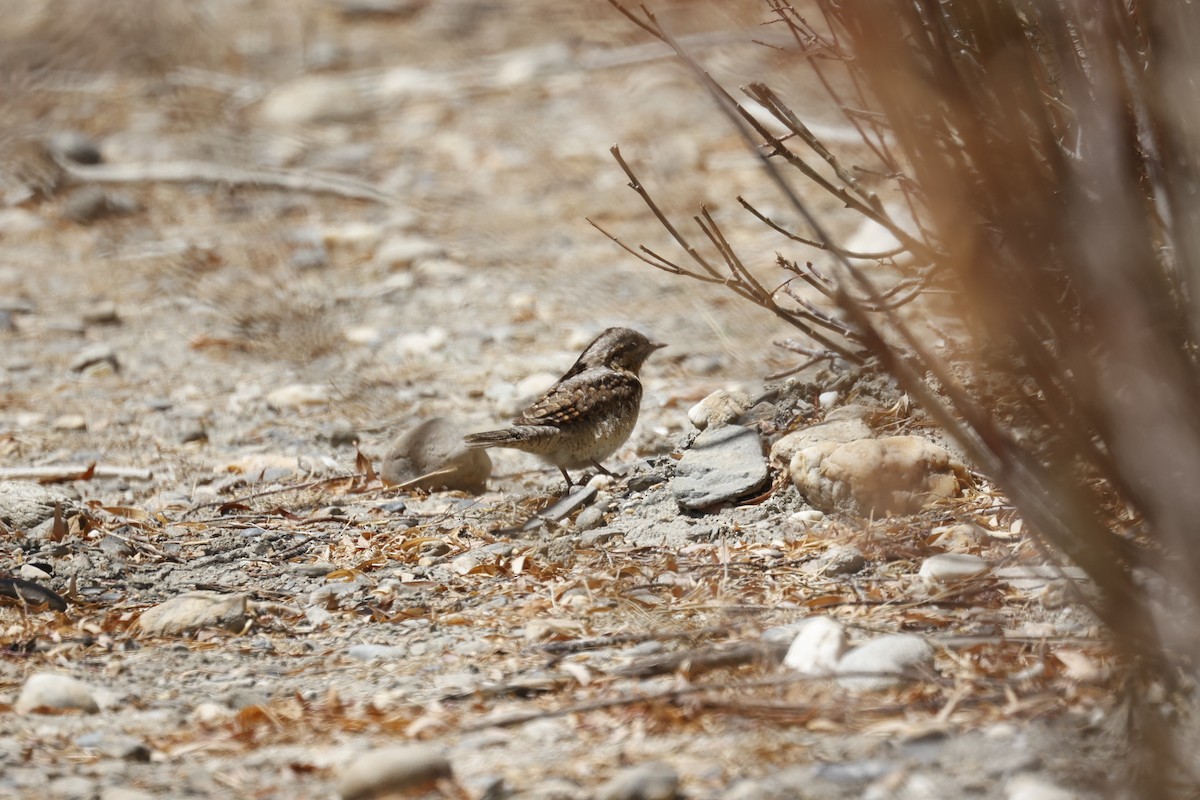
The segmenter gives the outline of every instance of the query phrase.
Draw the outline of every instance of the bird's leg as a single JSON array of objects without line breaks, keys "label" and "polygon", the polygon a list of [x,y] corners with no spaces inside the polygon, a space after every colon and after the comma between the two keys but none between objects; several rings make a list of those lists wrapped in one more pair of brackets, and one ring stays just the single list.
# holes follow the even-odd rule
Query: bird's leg
[{"label": "bird's leg", "polygon": [[562,474],[566,482],[566,486],[568,491],[573,487],[573,483],[566,469],[562,467],[559,467],[560,471]]},{"label": "bird's leg", "polygon": [[613,473],[608,470],[601,464],[597,461],[591,461],[592,465],[595,467],[598,472],[610,477],[614,477]]}]

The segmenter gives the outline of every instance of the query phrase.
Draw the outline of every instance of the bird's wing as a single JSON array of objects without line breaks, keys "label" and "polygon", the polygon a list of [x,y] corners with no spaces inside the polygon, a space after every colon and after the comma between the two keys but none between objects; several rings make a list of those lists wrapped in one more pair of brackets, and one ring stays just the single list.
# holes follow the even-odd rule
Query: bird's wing
[{"label": "bird's wing", "polygon": [[643,387],[635,377],[606,369],[591,369],[560,380],[528,408],[513,423],[519,425],[542,425],[561,426],[587,415],[600,412],[607,405],[639,404]]}]

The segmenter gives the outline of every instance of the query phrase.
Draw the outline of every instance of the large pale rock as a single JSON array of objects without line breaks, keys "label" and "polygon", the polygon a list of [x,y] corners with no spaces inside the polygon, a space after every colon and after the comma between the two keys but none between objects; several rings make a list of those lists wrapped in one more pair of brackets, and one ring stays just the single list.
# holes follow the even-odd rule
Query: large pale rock
[{"label": "large pale rock", "polygon": [[813,505],[828,511],[838,510],[867,516],[914,513],[929,504],[958,494],[960,490],[959,476],[965,471],[944,449],[922,438],[913,436],[897,436],[880,439],[867,439],[844,443],[825,442],[797,452],[790,462],[790,475],[795,486]]},{"label": "large pale rock", "polygon": [[861,418],[855,417],[831,420],[794,431],[780,438],[771,448],[771,463],[777,466],[788,466],[795,455],[806,448],[825,443],[843,443],[873,438],[873,432]]},{"label": "large pale rock", "polygon": [[414,794],[433,786],[440,779],[452,777],[451,764],[438,749],[425,745],[396,745],[371,751],[360,756],[342,769],[339,781],[339,796],[345,800],[360,800]]},{"label": "large pale rock", "polygon": [[458,489],[475,493],[483,491],[492,471],[492,462],[485,450],[467,448],[462,442],[464,430],[445,419],[436,417],[425,421],[396,439],[383,459],[381,475],[385,482],[428,491],[442,489]]},{"label": "large pale rock", "polygon": [[847,652],[837,663],[836,672],[842,676],[838,682],[845,688],[857,691],[865,691],[885,689],[911,679],[927,676],[933,669],[934,649],[923,637],[910,634],[887,634],[875,638]]},{"label": "large pale rock", "polygon": [[30,676],[25,682],[15,704],[15,710],[19,713],[27,713],[36,712],[41,709],[62,710],[76,709],[89,713],[97,713],[99,707],[88,684],[69,676],[51,672],[39,672]]},{"label": "large pale rock", "polygon": [[178,596],[144,611],[138,620],[137,625],[143,633],[150,635],[178,635],[205,628],[221,628],[234,632],[241,632],[245,627],[247,612],[247,594],[227,594],[205,591],[195,591]]},{"label": "large pale rock", "polygon": [[754,430],[734,425],[729,425],[702,431],[677,464],[672,490],[680,507],[686,510],[700,510],[748,496],[765,486],[768,479],[768,469],[759,436]]}]

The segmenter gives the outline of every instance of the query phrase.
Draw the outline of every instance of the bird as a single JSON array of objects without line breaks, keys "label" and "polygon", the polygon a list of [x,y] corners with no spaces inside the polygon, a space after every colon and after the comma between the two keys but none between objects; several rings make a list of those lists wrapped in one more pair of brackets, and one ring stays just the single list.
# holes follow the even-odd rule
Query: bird
[{"label": "bird", "polygon": [[602,473],[611,474],[599,463],[618,449],[630,436],[639,415],[642,392],[639,370],[652,352],[666,346],[632,329],[614,326],[605,330],[585,348],[572,367],[513,421],[511,427],[470,434],[463,438],[467,448],[506,447],[534,454],[560,470],[569,489],[574,485],[568,471],[594,467]]}]

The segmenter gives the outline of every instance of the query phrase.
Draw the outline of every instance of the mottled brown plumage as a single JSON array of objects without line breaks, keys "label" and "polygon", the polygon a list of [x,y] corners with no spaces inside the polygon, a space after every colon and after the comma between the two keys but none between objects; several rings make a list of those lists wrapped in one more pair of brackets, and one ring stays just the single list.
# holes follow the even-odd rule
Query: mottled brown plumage
[{"label": "mottled brown plumage", "polygon": [[631,329],[610,327],[588,346],[569,370],[549,389],[514,420],[512,427],[468,435],[464,440],[469,448],[507,447],[532,453],[560,469],[569,487],[572,483],[567,470],[593,466],[603,471],[600,461],[609,456],[627,440],[637,421],[642,393],[638,372],[650,353],[664,346]]}]

